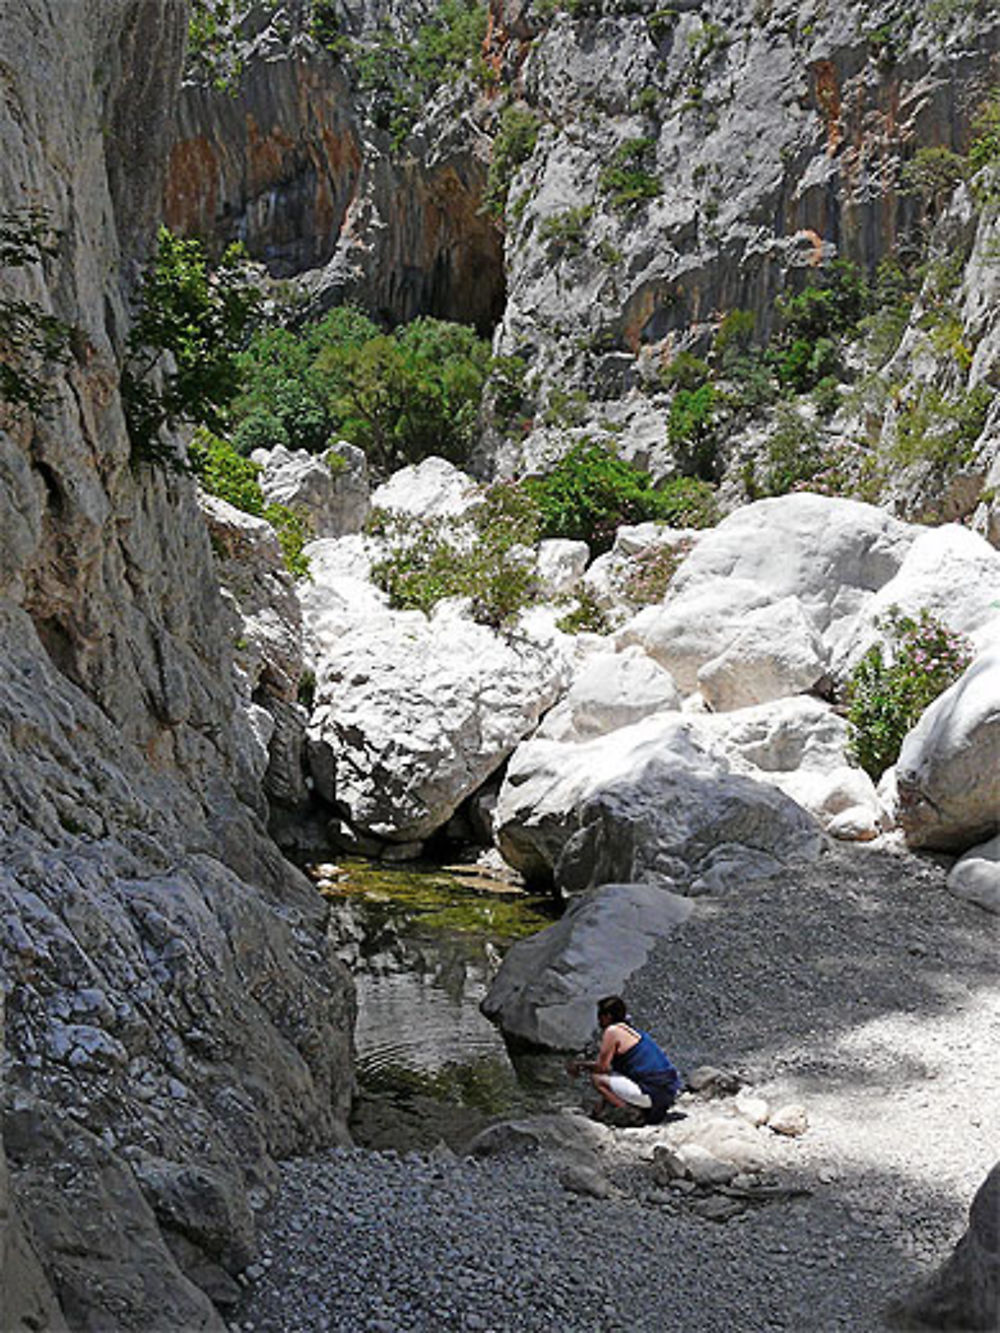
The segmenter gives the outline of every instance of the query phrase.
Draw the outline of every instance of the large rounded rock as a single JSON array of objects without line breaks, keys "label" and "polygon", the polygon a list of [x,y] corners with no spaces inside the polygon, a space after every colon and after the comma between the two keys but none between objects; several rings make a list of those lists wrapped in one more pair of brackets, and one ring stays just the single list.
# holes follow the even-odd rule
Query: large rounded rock
[{"label": "large rounded rock", "polygon": [[575,900],[562,918],[552,926],[510,947],[482,1007],[485,1014],[498,1023],[506,1035],[536,1046],[570,1050],[581,1048],[591,1035],[595,1022],[595,1004],[601,996],[622,991],[628,978],[643,965],[655,943],[673,932],[693,911],[692,901],[655,886],[639,884],[607,884]]},{"label": "large rounded rock", "polygon": [[721,653],[701,666],[697,674],[700,691],[711,707],[718,712],[751,706],[809,690],[821,680],[825,672],[826,654],[819,633],[796,597],[788,597],[751,612],[742,619],[735,636]]},{"label": "large rounded rock", "polygon": [[961,677],[930,706],[904,740],[896,770],[899,819],[910,846],[962,851],[994,835],[1000,827],[1000,648],[979,656]]},{"label": "large rounded rock", "polygon": [[1000,914],[1000,835],[985,843],[972,848],[955,863],[949,874],[947,882],[949,890],[957,896],[980,906],[989,911]]},{"label": "large rounded rock", "polygon": [[565,687],[565,663],[555,649],[523,638],[515,643],[468,619],[456,603],[441,603],[431,618],[418,611],[392,612],[342,632],[317,661],[316,704],[309,725],[310,765],[321,795],[347,818],[355,830],[395,843],[420,841],[444,825],[462,801],[484,783]]},{"label": "large rounded rock", "polygon": [[799,493],[760,501],[737,510],[699,541],[674,578],[668,603],[674,604],[714,579],[744,579],[766,590],[769,602],[795,596],[831,646],[876,591],[895,575],[919,529],[892,518],[884,511],[856,501]]},{"label": "large rounded rock", "polygon": [[988,634],[989,622],[998,620],[997,589],[1000,584],[1000,553],[981,537],[960,525],[952,524],[918,532],[896,575],[871,598],[840,645],[832,670],[842,678],[855,666],[871,643],[880,637],[875,621],[894,607],[911,617],[926,609],[954,631],[969,635]]},{"label": "large rounded rock", "polygon": [[846,720],[822,700],[805,694],[727,713],[697,716],[693,720],[698,730],[722,747],[733,769],[757,780],[773,784],[815,816],[829,833],[848,840],[869,840],[891,821],[868,775],[847,762],[849,730]]},{"label": "large rounded rock", "polygon": [[372,508],[398,512],[424,519],[459,515],[481,502],[482,491],[479,485],[459,469],[443,458],[431,456],[414,465],[399,470],[371,495]]},{"label": "large rounded rock", "polygon": [[775,788],[731,772],[726,757],[699,734],[693,720],[665,713],[584,743],[566,744],[542,739],[526,742],[512,755],[494,818],[498,842],[504,857],[530,879],[553,882],[566,892],[578,892],[602,883],[671,881],[686,886],[710,865],[720,848],[742,848],[780,861],[817,854],[823,838],[812,816]]}]

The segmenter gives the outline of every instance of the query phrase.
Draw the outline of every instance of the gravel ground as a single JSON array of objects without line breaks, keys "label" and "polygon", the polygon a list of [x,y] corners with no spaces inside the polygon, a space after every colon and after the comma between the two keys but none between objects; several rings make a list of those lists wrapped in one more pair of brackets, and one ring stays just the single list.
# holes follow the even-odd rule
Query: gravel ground
[{"label": "gravel ground", "polygon": [[[626,990],[636,1021],[656,1034],[686,1072],[706,1063],[734,1071],[773,1108],[793,1100],[806,1108],[810,1128],[794,1139],[755,1129],[766,1162],[752,1179],[790,1192],[749,1206],[723,1222],[699,1215],[705,1196],[662,1186],[650,1166],[652,1152],[737,1117],[731,1100],[682,1099],[683,1117],[658,1129],[587,1129],[596,1146],[583,1157],[548,1150],[486,1158],[338,1150],[324,1157],[283,1164],[283,1196],[270,1218],[246,1302],[230,1326],[242,1332],[356,1330],[661,1330],[682,1326],[689,1333],[882,1329],[886,1307],[947,1255],[963,1230],[971,1197],[1000,1153],[1000,986],[997,919],[946,894],[940,866],[885,849],[837,849],[816,866],[744,886],[725,899],[700,900],[693,920],[653,956]],[[584,1162],[609,1197],[591,1197],[567,1187],[568,1164]]]}]

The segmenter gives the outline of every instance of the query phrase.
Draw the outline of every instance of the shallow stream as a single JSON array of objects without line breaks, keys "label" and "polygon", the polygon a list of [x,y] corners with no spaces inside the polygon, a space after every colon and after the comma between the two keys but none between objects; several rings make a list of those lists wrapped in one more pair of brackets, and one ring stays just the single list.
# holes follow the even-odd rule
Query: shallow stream
[{"label": "shallow stream", "polygon": [[460,1152],[480,1129],[498,1119],[577,1102],[579,1091],[566,1076],[562,1057],[510,1054],[500,1033],[478,1009],[507,946],[551,923],[557,912],[550,898],[528,896],[496,874],[473,867],[408,864],[405,868],[347,860],[309,870],[331,905],[330,934],[339,955],[354,975],[358,1004],[356,1033],[358,1093],[351,1121],[351,1133],[359,1146],[427,1150],[441,1140]]}]

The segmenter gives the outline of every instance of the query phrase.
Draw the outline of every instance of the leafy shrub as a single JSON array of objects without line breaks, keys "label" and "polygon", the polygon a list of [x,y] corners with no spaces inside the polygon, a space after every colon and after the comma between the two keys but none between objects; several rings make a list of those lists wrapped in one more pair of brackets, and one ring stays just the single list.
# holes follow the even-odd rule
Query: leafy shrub
[{"label": "leafy shrub", "polygon": [[486,492],[483,504],[463,516],[424,520],[398,512],[376,511],[369,520],[369,531],[387,540],[387,553],[372,566],[371,579],[389,595],[391,606],[430,612],[444,597],[471,597],[473,617],[479,622],[498,629],[509,623],[537,597],[537,571],[533,544],[537,536],[538,516],[534,505],[521,488],[511,483],[497,483]]},{"label": "leafy shrub", "polygon": [[687,390],[696,390],[711,378],[711,372],[707,363],[693,354],[686,352],[680,352],[661,370],[661,378],[668,385],[675,385],[679,388]]},{"label": "leafy shrub", "polygon": [[234,92],[242,69],[242,62],[239,57],[233,28],[236,8],[234,0],[193,0],[190,11],[186,60],[186,73],[190,76],[205,79],[220,91]]},{"label": "leafy shrub", "polygon": [[544,219],[539,229],[539,237],[546,246],[548,257],[553,260],[574,256],[582,252],[587,226],[593,214],[593,209],[590,205],[568,209]]},{"label": "leafy shrub", "polygon": [[334,432],[366,450],[374,470],[389,471],[434,453],[462,462],[475,430],[483,387],[491,365],[489,344],[466,326],[429,318],[418,319],[388,335],[354,307],[341,307],[298,332],[278,327],[258,332],[239,362],[247,386],[234,407],[238,447],[256,446],[270,421],[276,418],[290,446],[322,453]]},{"label": "leafy shrub", "polygon": [[824,462],[818,431],[794,407],[782,403],[776,411],[775,423],[766,445],[762,475],[760,481],[762,494],[770,496],[779,496],[806,485],[822,469]]},{"label": "leafy shrub", "polygon": [[241,422],[232,436],[233,446],[240,455],[248,456],[255,450],[259,448],[271,449],[280,445],[287,448],[289,444],[289,436],[281,419],[273,413],[262,410],[255,410]]},{"label": "leafy shrub", "polygon": [[1000,162],[1000,96],[995,96],[985,101],[980,107],[974,119],[972,128],[973,136],[968,155],[969,165],[972,172],[976,173],[986,167]]},{"label": "leafy shrub", "polygon": [[348,440],[364,449],[372,467],[386,473],[435,453],[457,463],[464,461],[474,434],[483,389],[490,366],[490,344],[465,326],[425,317],[413,321],[390,335],[376,336],[359,347],[331,347],[319,355],[317,367],[328,376],[329,408],[335,429]]},{"label": "leafy shrub", "polygon": [[[137,310],[128,341],[121,376],[122,400],[134,458],[140,461],[170,463],[174,457],[162,440],[161,432],[185,422],[201,425],[218,434],[226,428],[230,408],[241,390],[242,370],[238,354],[245,341],[260,298],[246,278],[240,247],[229,247],[217,269],[210,271],[202,246],[197,240],[183,240],[161,227],[156,255],[140,284]],[[169,370],[162,357],[171,353],[174,368]],[[159,383],[152,377],[159,370]]]},{"label": "leafy shrub", "polygon": [[484,206],[492,217],[503,219],[511,182],[519,167],[530,158],[536,145],[539,132],[539,122],[537,116],[527,108],[515,104],[505,108],[500,117],[498,131],[494,141],[484,197]]},{"label": "leafy shrub", "polygon": [[656,491],[656,516],[659,521],[675,528],[704,528],[712,526],[719,520],[714,488],[704,480],[687,477],[677,477],[668,481]]},{"label": "leafy shrub", "polygon": [[454,83],[466,71],[483,81],[488,77],[481,53],[486,30],[487,9],[477,0],[441,0],[427,20],[419,25],[412,40],[403,40],[386,27],[380,27],[371,43],[352,42],[332,33],[325,43],[352,65],[361,90],[372,95],[373,118],[379,127],[389,132],[394,147],[398,149],[421,116],[429,101],[441,86]]},{"label": "leafy shrub", "polygon": [[943,146],[919,148],[912,160],[902,168],[901,181],[903,192],[920,195],[932,207],[937,208],[940,204],[968,174],[969,167],[967,161],[958,154]]},{"label": "leafy shrub", "polygon": [[599,189],[609,196],[610,206],[617,211],[630,212],[649,199],[659,196],[662,192],[662,184],[649,169],[655,165],[656,139],[651,137],[638,137],[626,141],[618,146],[609,165],[599,175]]},{"label": "leafy shrub", "polygon": [[625,581],[624,592],[629,601],[639,605],[658,604],[662,601],[677,570],[690,549],[691,541],[683,541],[673,547],[665,545],[652,545],[641,550],[632,557],[631,566]]},{"label": "leafy shrub", "polygon": [[586,586],[580,586],[575,594],[575,605],[556,621],[556,627],[565,634],[591,633],[602,635],[610,633],[612,626],[607,615],[592,592]]},{"label": "leafy shrub", "polygon": [[971,461],[973,449],[985,426],[994,392],[987,384],[980,384],[970,391],[950,399],[932,386],[925,386],[913,402],[899,415],[893,453],[897,461],[907,466],[923,462],[942,468],[960,466]]},{"label": "leafy shrub", "polygon": [[524,420],[529,400],[527,380],[527,365],[523,358],[516,355],[494,357],[491,364],[489,384],[494,420],[501,430],[509,431]]},{"label": "leafy shrub", "polygon": [[[0,297],[0,400],[19,412],[22,408],[43,416],[48,411],[46,365],[64,363],[68,359],[71,330],[67,324],[42,310],[34,301]],[[0,214],[0,269],[23,268],[57,254],[61,235],[52,225],[50,215],[41,207]]]},{"label": "leafy shrub", "polygon": [[886,641],[872,644],[851,675],[846,692],[850,730],[849,755],[875,781],[897,760],[904,737],[928,706],[964,672],[972,658],[971,645],[964,637],[953,632],[923,608],[915,618],[902,614],[896,606],[876,622]]},{"label": "leafy shrub", "polygon": [[648,475],[619,457],[612,449],[589,440],[583,440],[574,446],[547,475],[522,481],[522,487],[539,508],[541,537],[565,537],[588,542],[595,555],[610,549],[618,526],[654,519],[667,520],[675,516],[678,507],[676,494],[669,497],[653,488]]}]

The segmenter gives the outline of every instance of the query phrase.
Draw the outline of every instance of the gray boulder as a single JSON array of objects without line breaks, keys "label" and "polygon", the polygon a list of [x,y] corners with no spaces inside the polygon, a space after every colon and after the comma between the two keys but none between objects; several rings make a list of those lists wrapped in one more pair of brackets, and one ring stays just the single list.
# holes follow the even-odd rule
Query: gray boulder
[{"label": "gray boulder", "polygon": [[988,911],[1000,914],[1000,835],[980,845],[973,847],[956,862],[949,873],[947,883],[949,890],[958,897],[977,904]]},{"label": "gray boulder", "polygon": [[915,1329],[951,1330],[955,1333],[987,1333],[1000,1327],[1000,1164],[996,1164],[976,1193],[970,1208],[968,1228],[950,1257],[925,1286],[895,1311],[897,1326]]},{"label": "gray boulder", "polygon": [[260,484],[265,500],[288,507],[301,515],[315,538],[333,538],[361,531],[366,520],[370,505],[367,461],[364,451],[346,441],[333,443],[322,455],[311,454],[304,450],[289,450],[281,446],[253,455],[262,465]]},{"label": "gray boulder", "polygon": [[642,966],[656,942],[668,936],[690,916],[694,903],[663,888],[640,884],[607,884],[574,900],[561,920],[529,939],[517,942],[508,951],[481,1008],[509,1036],[536,1046],[565,1050],[581,1049],[595,1026],[595,1004],[601,996],[622,991],[629,976]]},{"label": "gray boulder", "polygon": [[669,881],[681,891],[709,867],[718,851],[737,848],[752,856],[763,854],[777,861],[817,855],[824,841],[817,824],[800,806],[775,788],[731,772],[723,752],[699,735],[694,719],[664,713],[577,745],[534,739],[519,747],[511,758],[494,817],[498,844],[504,857],[530,880],[551,881],[564,892],[579,892],[602,883]]}]

